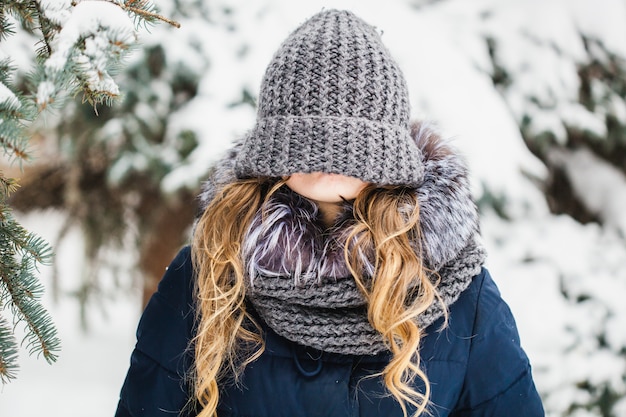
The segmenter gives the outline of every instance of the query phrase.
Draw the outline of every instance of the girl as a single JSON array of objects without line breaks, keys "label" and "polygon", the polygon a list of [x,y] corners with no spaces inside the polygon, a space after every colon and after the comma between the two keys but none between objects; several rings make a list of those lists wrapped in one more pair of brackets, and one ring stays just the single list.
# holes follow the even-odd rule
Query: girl
[{"label": "girl", "polygon": [[377,416],[543,416],[543,411],[511,313],[483,265],[485,254],[479,238],[477,212],[470,196],[467,170],[460,157],[427,126],[409,122],[408,94],[403,75],[383,44],[376,30],[348,11],[326,10],[310,18],[289,36],[270,62],[261,86],[257,123],[217,166],[201,195],[202,214],[195,226],[192,245],[176,256],[141,318],[137,339],[116,416]]}]

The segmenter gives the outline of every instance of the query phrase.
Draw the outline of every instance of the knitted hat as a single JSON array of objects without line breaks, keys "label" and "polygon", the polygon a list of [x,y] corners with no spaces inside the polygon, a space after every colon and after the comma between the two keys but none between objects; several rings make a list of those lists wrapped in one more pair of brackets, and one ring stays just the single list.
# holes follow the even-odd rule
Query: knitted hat
[{"label": "knitted hat", "polygon": [[393,184],[415,186],[421,182],[423,175],[420,153],[410,134],[409,119],[410,109],[406,84],[403,75],[374,28],[348,11],[327,10],[316,14],[291,33],[275,54],[267,69],[262,82],[256,124],[244,139],[235,163],[235,171],[238,178],[266,176],[278,177],[300,172],[323,172],[347,175],[380,185]]}]

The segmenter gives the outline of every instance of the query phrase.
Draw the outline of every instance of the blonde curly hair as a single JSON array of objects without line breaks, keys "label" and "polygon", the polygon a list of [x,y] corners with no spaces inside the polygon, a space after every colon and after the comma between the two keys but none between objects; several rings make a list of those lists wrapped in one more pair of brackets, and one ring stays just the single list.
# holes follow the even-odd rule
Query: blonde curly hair
[{"label": "blonde curly hair", "polygon": [[[406,417],[409,405],[415,408],[414,417],[423,414],[426,410],[430,394],[430,385],[427,377],[420,367],[419,345],[423,334],[416,318],[439,298],[436,287],[437,281],[423,263],[420,246],[419,207],[415,193],[398,186],[381,187],[370,185],[363,189],[354,202],[355,226],[349,234],[344,254],[347,263],[360,290],[367,300],[369,322],[382,336],[393,357],[380,374],[390,394],[397,399]],[[215,417],[219,398],[218,384],[225,375],[238,377],[245,366],[260,356],[264,348],[260,328],[245,309],[245,275],[241,253],[242,240],[253,218],[263,204],[285,182],[267,179],[249,179],[236,181],[221,188],[206,208],[196,226],[193,239],[192,254],[197,278],[198,316],[198,330],[193,342],[195,350],[194,387],[196,399],[203,408],[197,417]],[[367,248],[375,248],[374,273],[372,277],[362,277],[363,265],[359,265],[359,252],[364,253]],[[425,389],[421,393],[414,388],[416,377],[422,381]],[[244,321],[254,324],[244,326]]]}]

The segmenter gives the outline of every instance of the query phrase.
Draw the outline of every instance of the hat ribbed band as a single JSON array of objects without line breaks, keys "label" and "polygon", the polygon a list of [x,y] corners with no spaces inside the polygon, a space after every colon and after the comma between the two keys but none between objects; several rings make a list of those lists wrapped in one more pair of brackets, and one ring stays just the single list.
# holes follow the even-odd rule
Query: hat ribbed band
[{"label": "hat ribbed band", "polygon": [[265,177],[279,177],[297,173],[322,172],[342,174],[380,185],[395,185],[418,186],[423,180],[423,169],[420,159],[420,153],[414,141],[410,136],[408,127],[388,124],[363,118],[326,116],[275,116],[258,119],[254,129],[244,138],[244,145],[236,160],[235,171],[238,178]]}]

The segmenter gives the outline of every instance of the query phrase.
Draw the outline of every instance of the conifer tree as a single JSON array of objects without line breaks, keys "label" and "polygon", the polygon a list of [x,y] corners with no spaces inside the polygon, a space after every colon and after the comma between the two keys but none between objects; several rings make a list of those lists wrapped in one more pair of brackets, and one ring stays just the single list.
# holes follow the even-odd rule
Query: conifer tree
[{"label": "conifer tree", "polygon": [[[135,42],[137,25],[154,23],[159,20],[178,25],[159,15],[148,0],[107,0],[91,1],[69,0],[1,0],[0,5],[0,147],[9,161],[18,164],[28,161],[28,128],[41,112],[51,107],[62,108],[65,98],[78,94],[96,110],[99,104],[109,104],[121,95],[113,76]],[[43,289],[37,278],[37,267],[50,261],[53,249],[47,242],[26,230],[14,219],[7,199],[18,186],[16,179],[6,177],[0,171],[0,380],[5,383],[15,377],[18,366],[18,344],[14,333],[16,326],[23,325],[25,330],[25,348],[29,353],[42,355],[49,363],[55,361],[60,347],[60,342],[50,316],[40,302]],[[14,70],[10,58],[3,55],[1,42],[18,30],[27,30],[39,39],[36,62],[24,88],[11,80]]]}]

